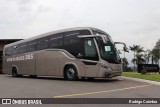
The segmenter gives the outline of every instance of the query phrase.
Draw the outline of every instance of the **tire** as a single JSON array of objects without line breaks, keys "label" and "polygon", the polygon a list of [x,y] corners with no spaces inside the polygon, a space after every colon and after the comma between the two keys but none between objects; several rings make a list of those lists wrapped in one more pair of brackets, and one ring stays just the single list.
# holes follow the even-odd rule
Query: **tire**
[{"label": "tire", "polygon": [[67,80],[73,81],[78,79],[77,72],[76,68],[73,66],[67,66],[64,72],[64,78]]},{"label": "tire", "polygon": [[17,69],[18,68],[13,67],[12,70],[12,77],[17,77],[18,76]]},{"label": "tire", "polygon": [[93,77],[89,77],[86,79],[90,80],[94,80],[94,78]]}]

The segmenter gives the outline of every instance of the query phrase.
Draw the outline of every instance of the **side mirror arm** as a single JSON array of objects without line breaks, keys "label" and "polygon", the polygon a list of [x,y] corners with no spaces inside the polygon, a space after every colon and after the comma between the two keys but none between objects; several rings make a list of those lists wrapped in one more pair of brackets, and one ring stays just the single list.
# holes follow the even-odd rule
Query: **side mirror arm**
[{"label": "side mirror arm", "polygon": [[114,42],[114,46],[116,44],[123,44],[124,45],[123,49],[125,52],[129,52],[129,51],[125,43],[121,42]]}]

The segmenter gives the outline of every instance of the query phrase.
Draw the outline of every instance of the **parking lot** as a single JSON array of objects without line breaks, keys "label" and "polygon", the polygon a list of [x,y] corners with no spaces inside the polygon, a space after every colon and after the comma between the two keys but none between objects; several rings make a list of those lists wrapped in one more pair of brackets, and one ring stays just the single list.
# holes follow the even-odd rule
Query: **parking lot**
[{"label": "parking lot", "polygon": [[114,79],[105,79],[85,80],[71,81],[67,81],[62,78],[48,77],[43,77],[31,78],[27,76],[15,78],[7,75],[0,75],[0,85],[1,83],[0,90],[0,97],[3,98],[160,98],[160,94],[158,94],[160,89],[160,86],[158,86],[146,83],[123,79],[121,77]]},{"label": "parking lot", "polygon": [[[11,76],[6,75],[2,74],[4,75],[0,75],[0,97],[3,98],[160,98],[159,89],[160,91],[160,86],[141,82],[133,81],[134,80],[123,79],[120,77],[113,79],[105,79],[85,80],[71,81],[67,81],[62,78],[50,77],[43,77],[31,78],[27,76],[19,77],[15,78]],[[72,105],[74,107],[78,105]],[[51,105],[46,105],[49,106]],[[65,105],[60,105],[63,106]]]}]

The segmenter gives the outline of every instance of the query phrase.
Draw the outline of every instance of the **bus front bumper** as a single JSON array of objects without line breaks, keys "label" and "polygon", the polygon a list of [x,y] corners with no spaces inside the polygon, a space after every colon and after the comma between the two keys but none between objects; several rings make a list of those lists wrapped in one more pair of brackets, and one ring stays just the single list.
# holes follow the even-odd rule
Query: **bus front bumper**
[{"label": "bus front bumper", "polygon": [[105,72],[105,78],[110,78],[118,76],[121,76],[122,72],[123,71],[112,71],[108,72],[109,71]]}]

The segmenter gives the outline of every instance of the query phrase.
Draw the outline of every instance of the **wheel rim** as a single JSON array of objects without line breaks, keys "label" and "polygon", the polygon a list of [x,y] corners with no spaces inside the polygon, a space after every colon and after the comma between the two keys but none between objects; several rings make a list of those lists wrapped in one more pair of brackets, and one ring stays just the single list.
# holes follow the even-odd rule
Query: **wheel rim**
[{"label": "wheel rim", "polygon": [[68,69],[67,74],[68,78],[74,78],[75,74],[75,72],[73,68],[69,68],[71,69]]}]

